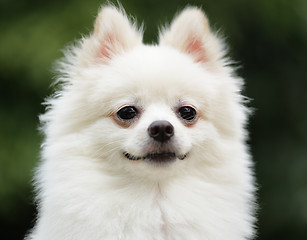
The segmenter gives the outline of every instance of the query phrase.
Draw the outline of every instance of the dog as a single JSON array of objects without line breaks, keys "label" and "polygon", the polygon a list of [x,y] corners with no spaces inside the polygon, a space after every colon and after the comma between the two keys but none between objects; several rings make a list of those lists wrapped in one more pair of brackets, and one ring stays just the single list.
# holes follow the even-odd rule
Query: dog
[{"label": "dog", "polygon": [[235,240],[252,239],[255,234],[255,185],[252,162],[246,143],[247,135],[246,126],[249,110],[241,93],[243,80],[235,74],[230,60],[226,56],[225,45],[220,37],[210,29],[207,18],[201,9],[194,7],[187,7],[176,16],[170,25],[161,29],[158,44],[146,45],[142,43],[142,29],[119,7],[104,5],[100,10],[92,33],[68,49],[58,65],[60,88],[54,95],[47,99],[47,111],[40,118],[45,139],[42,146],[41,161],[35,175],[35,185],[37,192],[38,214],[35,226],[26,237],[27,240],[198,240]]}]

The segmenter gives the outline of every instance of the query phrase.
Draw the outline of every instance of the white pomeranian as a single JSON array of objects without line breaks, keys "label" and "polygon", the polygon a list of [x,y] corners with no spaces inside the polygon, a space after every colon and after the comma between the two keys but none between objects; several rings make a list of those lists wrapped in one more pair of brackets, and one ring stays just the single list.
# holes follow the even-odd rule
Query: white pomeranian
[{"label": "white pomeranian", "polygon": [[247,151],[245,125],[249,111],[244,105],[244,98],[240,93],[243,79],[236,77],[225,56],[224,46],[217,36],[210,30],[207,19],[200,9],[193,7],[186,8],[174,19],[170,26],[161,31],[158,45],[143,45],[142,32],[126,15],[123,10],[110,6],[103,6],[98,16],[93,33],[67,52],[65,60],[60,63],[62,89],[47,101],[49,106],[46,114],[41,117],[46,138],[43,145],[42,161],[36,173],[36,182],[39,210],[37,224],[26,239],[31,240],[223,240],[235,240],[252,239],[254,234],[254,194],[255,190],[250,157]]}]

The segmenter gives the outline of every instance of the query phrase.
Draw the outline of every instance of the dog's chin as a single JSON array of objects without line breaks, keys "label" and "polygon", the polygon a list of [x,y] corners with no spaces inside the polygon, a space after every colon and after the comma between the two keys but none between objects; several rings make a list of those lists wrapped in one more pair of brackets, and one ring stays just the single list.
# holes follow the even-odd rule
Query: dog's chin
[{"label": "dog's chin", "polygon": [[168,164],[174,162],[178,159],[180,160],[184,160],[187,157],[188,153],[180,155],[178,155],[174,152],[169,152],[165,151],[167,152],[163,152],[155,153],[157,152],[148,153],[143,156],[136,156],[127,152],[125,152],[123,153],[125,157],[129,160],[136,161],[143,161],[155,164],[155,165],[159,165]]}]

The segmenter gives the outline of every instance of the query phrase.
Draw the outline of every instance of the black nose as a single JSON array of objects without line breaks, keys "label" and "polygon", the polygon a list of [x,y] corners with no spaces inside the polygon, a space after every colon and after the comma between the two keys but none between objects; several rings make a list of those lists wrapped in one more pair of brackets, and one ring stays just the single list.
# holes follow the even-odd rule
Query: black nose
[{"label": "black nose", "polygon": [[155,121],[152,123],[151,124],[148,129],[149,136],[153,138],[155,140],[162,143],[168,141],[174,134],[174,129],[173,125],[169,122],[164,120],[158,120],[160,121]]}]

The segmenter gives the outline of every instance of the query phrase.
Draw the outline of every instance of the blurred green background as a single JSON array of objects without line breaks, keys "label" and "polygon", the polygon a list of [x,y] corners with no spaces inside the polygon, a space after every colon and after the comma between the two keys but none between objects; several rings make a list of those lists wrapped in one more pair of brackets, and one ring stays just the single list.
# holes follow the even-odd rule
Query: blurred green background
[{"label": "blurred green background", "polygon": [[[259,184],[259,233],[257,239],[266,240],[270,239],[307,240],[307,80],[307,0],[260,0],[256,1],[246,0],[126,0],[121,2],[127,12],[145,23],[145,43],[151,43],[157,39],[158,26],[171,20],[174,14],[188,4],[200,6],[205,10],[214,28],[224,34],[230,47],[230,54],[242,67],[237,72],[247,80],[244,94],[253,99],[249,105],[255,109],[255,113],[251,118],[249,127],[251,134],[250,144],[255,163],[256,176]],[[0,179],[0,239],[22,239],[24,234],[34,224],[35,210],[31,180],[33,169],[39,160],[39,149],[42,138],[38,132],[38,115],[44,111],[41,102],[53,90],[49,86],[53,79],[52,68],[54,61],[63,55],[61,49],[92,30],[93,21],[99,6],[105,1],[91,0],[0,0]]]}]

